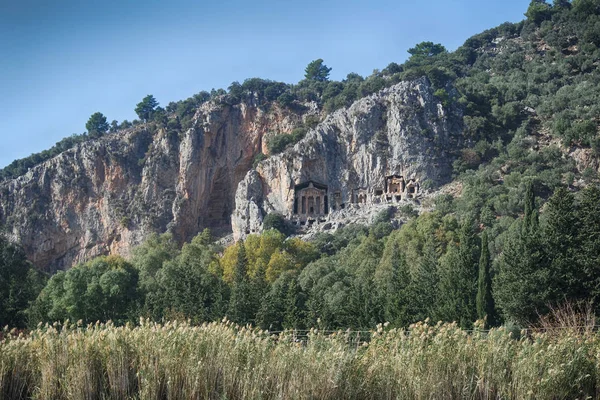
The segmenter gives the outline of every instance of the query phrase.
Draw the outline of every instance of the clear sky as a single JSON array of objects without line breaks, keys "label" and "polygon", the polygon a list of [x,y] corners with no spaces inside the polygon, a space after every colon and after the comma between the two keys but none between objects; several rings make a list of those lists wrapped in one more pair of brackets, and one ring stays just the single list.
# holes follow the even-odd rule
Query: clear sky
[{"label": "clear sky", "polygon": [[100,111],[110,120],[135,120],[134,106],[147,94],[153,94],[162,106],[212,88],[227,88],[231,82],[258,77],[294,83],[302,79],[305,66],[312,60],[322,57],[332,70],[331,79],[342,79],[352,71],[367,76],[376,68],[382,69],[390,63],[405,61],[408,47],[425,40],[441,43],[453,51],[470,36],[507,21],[516,22],[521,20],[530,0],[483,1],[479,0],[431,0],[427,1],[391,0],[306,0],[302,1],[180,0],[57,0],[0,0],[0,168],[16,159],[47,149],[63,137],[85,131],[85,123],[92,113]]}]

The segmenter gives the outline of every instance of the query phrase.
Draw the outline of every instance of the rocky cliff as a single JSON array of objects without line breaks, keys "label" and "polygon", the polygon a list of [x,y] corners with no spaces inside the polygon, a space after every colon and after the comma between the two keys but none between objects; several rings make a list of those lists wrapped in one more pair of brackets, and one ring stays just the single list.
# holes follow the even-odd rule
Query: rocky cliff
[{"label": "rocky cliff", "polygon": [[233,236],[238,239],[262,229],[262,220],[268,213],[275,212],[292,219],[294,215],[295,188],[307,182],[316,182],[330,194],[335,194],[346,208],[328,212],[327,220],[346,213],[347,207],[362,207],[370,204],[354,204],[353,193],[362,191],[372,198],[374,193],[383,190],[387,176],[396,175],[419,182],[421,186],[434,187],[449,181],[451,177],[453,154],[461,138],[460,111],[456,109],[449,110],[443,107],[426,78],[410,82],[403,82],[354,103],[350,108],[337,111],[328,117],[302,140],[292,148],[279,155],[270,157],[248,173],[237,189],[235,210],[232,217]]},{"label": "rocky cliff", "polygon": [[121,132],[81,144],[34,168],[23,176],[0,184],[0,225],[4,225],[8,235],[23,245],[29,257],[37,267],[50,271],[67,268],[74,264],[102,254],[116,253],[126,255],[150,233],[170,231],[178,241],[188,240],[207,226],[217,230],[230,230],[236,187],[251,167],[255,156],[263,150],[263,136],[269,132],[288,132],[299,123],[300,116],[273,106],[267,110],[255,104],[230,105],[206,103],[196,112],[192,128],[182,133],[144,127]]},{"label": "rocky cliff", "polygon": [[306,116],[283,110],[275,105],[206,103],[196,112],[191,128],[184,132],[142,126],[83,143],[33,168],[23,176],[0,183],[0,223],[13,239],[21,243],[36,266],[49,271],[68,268],[74,264],[102,254],[129,254],[132,248],[153,232],[171,232],[179,242],[187,241],[206,227],[219,231],[233,231],[236,239],[261,230],[263,216],[274,211],[292,217],[295,186],[307,181],[328,185],[330,193],[338,192],[344,202],[349,203],[354,189],[366,190],[383,186],[386,175],[397,174],[434,186],[450,179],[452,155],[460,136],[460,112],[442,107],[428,81],[423,79],[398,84],[357,102],[349,108],[338,111],[329,116],[293,147],[260,163],[255,170],[252,165],[257,153],[266,152],[265,137],[270,132],[289,133]]}]

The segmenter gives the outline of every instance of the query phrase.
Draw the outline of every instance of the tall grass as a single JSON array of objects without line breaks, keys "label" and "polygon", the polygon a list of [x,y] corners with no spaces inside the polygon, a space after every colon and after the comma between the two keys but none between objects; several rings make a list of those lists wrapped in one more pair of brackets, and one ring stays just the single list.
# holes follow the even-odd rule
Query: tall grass
[{"label": "tall grass", "polygon": [[140,326],[116,327],[109,323],[84,326],[67,324],[41,327],[27,335],[6,334],[0,345],[0,400],[25,398],[44,399],[459,399],[569,399],[600,398],[597,381],[600,374],[600,333],[563,328],[560,332],[523,334],[519,340],[502,328],[485,331],[466,332],[451,324],[416,323],[408,331],[386,330],[382,325],[368,335],[369,340],[361,341],[351,332],[322,333],[316,330],[309,331],[303,340],[298,340],[292,331],[275,335],[255,329],[235,326],[227,322],[196,326],[175,322],[162,325],[143,321]]}]

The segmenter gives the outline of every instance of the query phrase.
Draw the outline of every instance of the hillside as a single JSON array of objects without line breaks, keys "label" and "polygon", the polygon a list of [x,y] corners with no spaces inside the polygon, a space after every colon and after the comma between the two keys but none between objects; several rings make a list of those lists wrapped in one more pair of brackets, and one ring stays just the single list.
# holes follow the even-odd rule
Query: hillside
[{"label": "hillside", "polygon": [[[535,176],[544,198],[561,183],[579,187],[595,180],[600,166],[597,158],[598,80],[597,16],[586,1],[529,10],[530,19],[518,24],[505,24],[469,39],[453,54],[432,43],[422,43],[410,50],[412,57],[403,65],[393,64],[367,78],[351,74],[342,82],[327,81],[327,69],[319,59],[298,86],[253,78],[210,94],[205,92],[157,111],[151,122],[132,125],[125,121],[106,137],[81,137],[64,141],[48,152],[15,162],[1,172],[0,221],[11,238],[22,244],[36,266],[49,270],[62,269],[101,254],[126,254],[152,232],[171,232],[180,244],[206,228],[225,233],[233,228],[236,238],[261,230],[261,221],[271,211],[293,219],[294,187],[312,180],[330,187],[329,202],[337,195],[339,204],[353,203],[353,191],[363,190],[371,203],[376,192],[383,190],[385,177],[395,175],[419,182],[425,193],[456,177],[462,180],[494,175],[485,185],[500,192],[523,191],[523,186],[510,189],[510,175]],[[418,104],[400,88],[411,82],[422,82]],[[267,140],[271,139],[275,150],[283,153],[257,164],[259,154],[269,154]],[[508,210],[487,200],[496,216],[515,215],[516,207]],[[306,135],[296,147],[285,150],[285,135],[295,130],[299,135],[289,135],[293,142]],[[476,216],[482,209],[478,206],[471,211]],[[253,200],[251,191],[263,193]]]},{"label": "hillside", "polygon": [[[159,108],[151,95],[138,105],[141,122],[115,124],[110,134],[91,130],[88,135],[59,143],[55,149],[11,164],[0,173],[0,223],[10,241],[18,243],[39,271],[70,270],[53,277],[34,308],[40,320],[67,318],[104,319],[105,312],[94,307],[72,315],[61,296],[86,297],[61,288],[65,279],[84,279],[76,265],[99,276],[123,267],[136,302],[112,317],[124,321],[142,310],[158,319],[174,312],[203,320],[223,317],[238,297],[235,282],[252,281],[252,305],[233,320],[283,326],[286,314],[289,326],[313,326],[318,320],[330,327],[367,327],[386,320],[400,326],[431,316],[468,326],[479,316],[526,323],[561,300],[590,300],[599,295],[595,282],[600,281],[596,238],[600,228],[600,214],[594,205],[598,197],[600,96],[599,49],[600,5],[590,0],[530,4],[525,22],[502,25],[468,39],[457,51],[449,52],[441,45],[425,41],[408,50],[411,56],[404,65],[392,64],[366,78],[351,73],[343,82],[330,81],[323,59],[307,65],[305,79],[294,85],[255,78]],[[299,296],[294,309],[273,311],[267,306],[288,296]],[[214,236],[231,234],[242,241],[225,249],[210,243]],[[476,300],[492,308],[487,313],[475,307]],[[114,299],[89,300],[91,305],[118,300]],[[184,283],[195,276],[201,284]],[[180,304],[170,303],[186,293]]]}]

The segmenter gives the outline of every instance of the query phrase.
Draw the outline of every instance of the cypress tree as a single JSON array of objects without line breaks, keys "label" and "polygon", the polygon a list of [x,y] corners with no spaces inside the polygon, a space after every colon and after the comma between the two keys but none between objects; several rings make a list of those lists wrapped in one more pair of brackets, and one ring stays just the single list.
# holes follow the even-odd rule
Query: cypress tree
[{"label": "cypress tree", "polygon": [[459,233],[459,245],[450,247],[444,261],[440,278],[440,303],[441,319],[459,322],[462,328],[469,328],[476,319],[477,314],[476,307],[477,281],[477,260],[478,248],[473,230],[472,221],[468,220],[463,223]]},{"label": "cypress tree", "polygon": [[580,245],[579,238],[579,219],[575,207],[574,195],[564,188],[558,188],[548,202],[545,210],[544,243],[545,252],[548,258],[550,273],[552,277],[550,302],[558,302],[565,298],[574,299],[585,299],[585,292],[582,287],[585,279],[582,273],[582,268],[577,264]]},{"label": "cypress tree", "polygon": [[398,243],[394,238],[389,238],[386,246],[386,250],[375,272],[375,287],[378,297],[377,303],[379,310],[376,322],[388,322],[396,326],[406,326],[410,321],[408,309],[409,299],[408,289],[410,284],[410,276],[404,254],[400,250]]},{"label": "cypress tree", "polygon": [[589,186],[583,191],[578,214],[580,223],[579,236],[578,241],[581,249],[577,252],[578,261],[584,275],[584,285],[586,288],[587,295],[596,305],[600,295],[600,189],[596,186]]},{"label": "cypress tree", "polygon": [[283,327],[287,329],[298,329],[303,328],[302,324],[303,318],[303,295],[300,290],[300,288],[295,278],[289,279],[285,299],[285,311],[283,321]]},{"label": "cypress tree", "polygon": [[535,206],[535,195],[533,187],[533,182],[529,181],[526,186],[525,201],[525,216],[524,214],[523,233],[525,235],[531,235],[538,231],[539,224],[539,216],[537,208]]},{"label": "cypress tree", "polygon": [[429,237],[426,241],[423,248],[423,254],[417,266],[411,286],[411,297],[414,301],[414,319],[418,321],[428,318],[434,318],[436,315],[436,310],[439,281],[438,268],[438,256],[436,243],[434,237]]},{"label": "cypress tree", "polygon": [[522,221],[516,221],[508,234],[499,261],[499,271],[494,282],[494,290],[495,298],[505,318],[521,324],[533,323],[540,315],[548,311],[547,305],[556,295],[554,288],[555,279],[548,265],[547,245],[545,245],[540,232],[538,220],[538,214],[535,204],[533,186],[531,182],[527,186],[525,201],[525,215]]},{"label": "cypress tree", "polygon": [[269,285],[266,279],[266,275],[267,265],[261,260],[256,261],[259,265],[255,275],[251,282],[251,291],[252,297],[251,312],[253,316],[257,313],[265,296],[266,296],[269,290]]},{"label": "cypress tree", "polygon": [[245,324],[250,322],[253,318],[252,309],[252,298],[251,287],[247,273],[247,258],[244,243],[240,240],[238,247],[237,261],[235,267],[228,312],[227,315],[230,321],[240,324]]},{"label": "cypress tree", "polygon": [[482,319],[487,318],[488,325],[494,325],[495,321],[494,298],[493,300],[491,289],[490,262],[490,257],[488,245],[488,238],[487,233],[485,230],[482,234],[481,249],[479,264],[478,291],[476,301],[478,319]]}]

